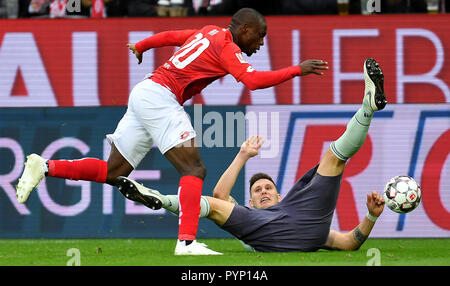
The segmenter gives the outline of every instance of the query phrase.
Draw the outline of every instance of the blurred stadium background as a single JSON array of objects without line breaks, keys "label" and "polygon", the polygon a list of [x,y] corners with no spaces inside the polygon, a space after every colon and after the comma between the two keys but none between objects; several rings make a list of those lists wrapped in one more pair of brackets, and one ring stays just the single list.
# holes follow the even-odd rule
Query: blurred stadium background
[{"label": "blurred stadium background", "polygon": [[[265,154],[250,161],[239,178],[233,195],[241,205],[248,202],[248,179],[256,170],[272,174],[282,193],[286,192],[299,176],[317,163],[326,147],[342,133],[348,120],[361,103],[363,87],[363,60],[370,56],[379,61],[385,74],[385,89],[389,103],[385,111],[376,114],[364,147],[350,162],[346,170],[332,228],[343,231],[351,230],[366,213],[365,194],[372,190],[382,191],[386,182],[395,175],[409,174],[422,185],[423,199],[418,209],[408,215],[399,215],[386,209],[372,232],[372,237],[450,237],[450,13],[450,1],[404,0],[358,0],[208,1],[106,0],[54,1],[36,0],[0,1],[0,36],[0,238],[177,238],[177,217],[163,210],[153,211],[125,199],[110,186],[95,183],[67,181],[49,178],[32,193],[26,204],[18,204],[15,198],[15,185],[22,172],[26,154],[37,153],[49,158],[108,157],[109,147],[104,135],[112,132],[125,111],[129,92],[137,82],[170,57],[174,49],[168,47],[148,51],[141,66],[125,46],[127,42],[136,42],[160,31],[200,27],[211,24],[227,27],[231,15],[241,7],[253,7],[265,15],[268,23],[268,34],[260,51],[247,60],[258,70],[270,70],[296,64],[306,59],[316,58],[328,61],[330,68],[322,77],[312,76],[297,78],[273,88],[251,91],[229,75],[215,82],[185,105],[205,143],[201,150],[208,173],[202,192],[211,196],[213,187],[251,129],[266,137],[270,144],[261,151]],[[176,194],[179,176],[155,147],[132,175],[135,179],[164,193]],[[200,220],[198,238],[225,238],[231,237],[208,220]],[[253,114],[254,121],[247,120],[243,130],[238,119],[244,114]]]}]

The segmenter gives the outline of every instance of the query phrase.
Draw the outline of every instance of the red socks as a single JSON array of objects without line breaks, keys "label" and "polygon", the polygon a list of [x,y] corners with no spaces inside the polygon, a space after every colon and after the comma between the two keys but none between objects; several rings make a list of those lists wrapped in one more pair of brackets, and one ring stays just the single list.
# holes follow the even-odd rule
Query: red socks
[{"label": "red socks", "polygon": [[179,229],[178,240],[195,240],[198,226],[200,211],[200,204],[203,182],[203,180],[197,177],[191,176],[184,176],[180,179],[179,188],[179,203],[180,207],[179,220]]},{"label": "red socks", "polygon": [[105,183],[107,176],[107,162],[99,159],[91,158],[85,158],[78,160],[48,160],[48,176],[52,177],[56,177],[74,180],[94,181],[100,183]]}]

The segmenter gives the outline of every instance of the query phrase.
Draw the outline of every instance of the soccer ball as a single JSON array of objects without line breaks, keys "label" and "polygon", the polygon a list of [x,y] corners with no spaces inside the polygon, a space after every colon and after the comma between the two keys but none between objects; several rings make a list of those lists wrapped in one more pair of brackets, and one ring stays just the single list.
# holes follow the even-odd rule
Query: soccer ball
[{"label": "soccer ball", "polygon": [[420,185],[411,177],[404,175],[391,178],[386,185],[384,191],[383,197],[386,204],[392,211],[399,213],[406,213],[410,212],[416,208],[419,204],[421,200],[422,195]]}]

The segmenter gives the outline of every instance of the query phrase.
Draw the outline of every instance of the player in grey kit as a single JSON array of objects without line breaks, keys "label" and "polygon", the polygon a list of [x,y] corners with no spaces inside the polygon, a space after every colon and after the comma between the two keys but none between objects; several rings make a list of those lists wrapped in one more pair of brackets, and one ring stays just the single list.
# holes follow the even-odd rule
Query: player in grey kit
[{"label": "player in grey kit", "polygon": [[[230,195],[231,190],[240,171],[248,159],[256,155],[263,143],[261,138],[253,136],[243,143],[240,151],[219,180],[213,192],[213,197],[202,196],[200,217],[207,217],[240,240],[252,250],[264,252],[313,251],[323,248],[328,249],[354,250],[359,249],[369,235],[377,218],[384,210],[384,199],[375,191],[367,195],[368,214],[351,232],[343,233],[330,229],[333,213],[336,206],[341,181],[346,161],[360,149],[365,140],[374,111],[384,109],[386,102],[383,86],[383,74],[377,62],[367,58],[364,64],[365,92],[362,106],[355,114],[348,124],[345,133],[337,140],[332,142],[318,165],[312,168],[298,180],[282,200],[272,179],[269,175],[261,173],[254,175],[250,181],[250,207],[238,205]],[[140,202],[153,209],[163,207],[175,213],[179,212],[177,196],[163,195],[156,191],[149,189],[134,181],[124,177],[119,177],[117,187],[129,199]]]}]

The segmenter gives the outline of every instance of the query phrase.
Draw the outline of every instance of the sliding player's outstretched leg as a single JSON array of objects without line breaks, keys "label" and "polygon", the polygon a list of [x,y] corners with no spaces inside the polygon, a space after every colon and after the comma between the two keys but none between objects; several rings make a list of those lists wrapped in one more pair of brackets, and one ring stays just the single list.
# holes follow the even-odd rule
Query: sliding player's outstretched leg
[{"label": "sliding player's outstretched leg", "polygon": [[143,204],[149,208],[154,209],[152,210],[157,210],[161,208],[163,203],[163,199],[161,195],[160,195],[158,191],[147,188],[140,184],[135,181],[123,176],[119,176],[116,181],[116,185],[118,189],[125,197],[129,199]]},{"label": "sliding player's outstretched leg", "polygon": [[[117,178],[116,185],[121,193],[128,199],[141,203],[150,208],[156,210],[160,209],[161,207],[179,216],[180,205],[179,207],[179,195],[163,195],[158,191],[147,187],[131,179],[126,177],[121,176]],[[209,216],[210,211],[210,205],[208,199],[202,195],[200,203],[200,218],[204,218]]]},{"label": "sliding player's outstretched leg", "polygon": [[[366,138],[374,112],[381,110],[386,106],[387,102],[383,87],[384,81],[384,75],[378,63],[373,58],[367,58],[364,63],[364,75],[365,85],[363,101],[361,108],[354,115],[347,125],[345,133],[337,140],[330,144],[330,149],[336,158],[343,162],[345,162],[355,154],[362,146]],[[339,166],[338,174],[343,168],[344,164],[334,164]]]},{"label": "sliding player's outstretched leg", "polygon": [[[151,189],[127,177],[119,176],[116,181],[116,185],[121,193],[128,199],[141,203],[154,210],[160,209],[162,207],[176,214],[179,214],[179,200],[178,195],[163,195],[156,190]],[[175,250],[175,255],[221,255],[222,253],[208,249],[206,244],[197,242],[195,239],[187,246],[183,241],[178,240]],[[210,209],[209,202],[205,197],[201,197],[200,204],[200,218],[208,216]]]}]

